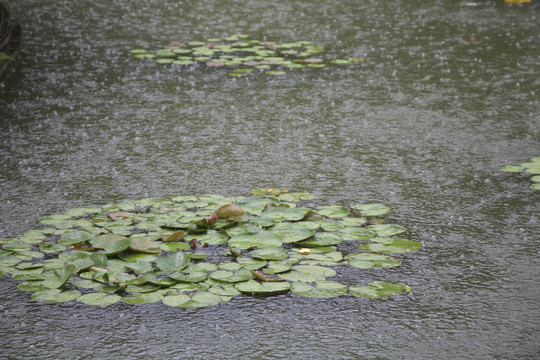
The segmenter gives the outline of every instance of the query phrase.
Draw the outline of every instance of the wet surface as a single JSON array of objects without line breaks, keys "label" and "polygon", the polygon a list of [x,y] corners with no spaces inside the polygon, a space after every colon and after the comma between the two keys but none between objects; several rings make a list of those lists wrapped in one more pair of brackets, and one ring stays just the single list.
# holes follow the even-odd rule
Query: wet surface
[{"label": "wet surface", "polygon": [[[510,8],[499,1],[468,3],[453,1],[408,2],[402,1],[331,2],[233,2],[119,1],[106,5],[87,0],[74,2],[43,0],[12,4],[23,24],[26,57],[0,93],[0,237],[17,236],[36,226],[37,218],[81,206],[96,206],[125,199],[211,193],[242,195],[257,187],[276,187],[315,193],[315,205],[341,204],[347,206],[378,200],[394,208],[390,220],[410,228],[406,237],[424,242],[422,251],[400,257],[404,264],[394,269],[356,272],[359,281],[386,280],[407,282],[414,292],[388,301],[375,301],[345,296],[321,301],[289,295],[263,299],[244,297],[205,310],[178,310],[163,305],[92,307],[75,304],[37,304],[10,279],[1,277],[0,308],[0,357],[8,359],[186,358],[403,359],[533,359],[540,351],[539,269],[539,192],[530,190],[528,176],[500,172],[499,166],[518,164],[540,154],[539,61],[540,48],[539,3]],[[183,68],[132,59],[127,52],[134,47],[161,48],[172,42],[196,40],[236,33],[282,42],[308,40],[326,47],[325,57],[366,56],[366,63],[319,69],[292,70],[286,77],[251,76],[241,79],[228,78],[227,70],[203,67]]]}]

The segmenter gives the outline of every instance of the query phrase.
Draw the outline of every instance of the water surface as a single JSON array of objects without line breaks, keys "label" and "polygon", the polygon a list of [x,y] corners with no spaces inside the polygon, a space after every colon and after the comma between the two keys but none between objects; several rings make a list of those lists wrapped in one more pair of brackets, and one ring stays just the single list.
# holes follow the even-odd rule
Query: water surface
[{"label": "water surface", "polygon": [[[35,303],[8,278],[0,278],[0,359],[68,359],[156,358],[179,359],[237,358],[292,359],[533,359],[540,351],[539,193],[530,189],[527,176],[500,172],[499,166],[523,163],[530,157],[540,155],[540,61],[540,4],[512,8],[494,0],[472,4],[456,1],[272,1],[97,1],[26,0],[12,4],[23,24],[26,55],[20,67],[0,91],[0,237],[17,236],[36,226],[37,218],[81,206],[96,206],[126,199],[212,193],[241,196],[258,187],[276,187],[315,193],[315,205],[349,205],[378,200],[394,208],[389,220],[408,227],[407,238],[424,242],[422,251],[400,257],[404,264],[395,269],[357,272],[359,283],[380,279],[407,282],[414,292],[384,302],[345,296],[326,300],[306,299],[289,294],[265,299],[241,298],[204,310],[180,310],[162,305],[91,307],[76,303],[52,304]],[[284,42],[308,40],[326,47],[326,57],[366,56],[366,63],[321,69],[295,70],[285,77],[254,76],[231,80],[224,69],[182,68],[131,59],[129,49],[143,47],[158,49],[176,41],[190,41],[245,32],[253,38]]]}]

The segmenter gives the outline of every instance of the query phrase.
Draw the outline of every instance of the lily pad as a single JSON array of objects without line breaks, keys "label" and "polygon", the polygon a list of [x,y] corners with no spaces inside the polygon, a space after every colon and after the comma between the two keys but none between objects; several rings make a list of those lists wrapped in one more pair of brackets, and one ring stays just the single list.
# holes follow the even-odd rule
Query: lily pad
[{"label": "lily pad", "polygon": [[163,295],[159,292],[155,291],[156,292],[144,293],[132,294],[132,296],[130,297],[123,297],[122,300],[124,303],[131,304],[139,305],[146,304],[154,303],[162,300],[163,299]]},{"label": "lily pad", "polygon": [[279,207],[271,207],[261,213],[261,218],[266,219],[270,219],[275,222],[288,221],[299,221],[303,219],[307,214],[309,210],[301,208]]},{"label": "lily pad", "polygon": [[410,292],[411,288],[407,285],[402,283],[395,283],[384,281],[376,281],[368,283],[366,286],[357,285],[349,287],[349,292],[353,295],[367,298],[376,299],[387,298],[390,296],[397,294],[401,292]]},{"label": "lily pad", "polygon": [[168,275],[171,278],[177,281],[184,282],[192,283],[204,281],[208,278],[208,273],[206,272],[194,271],[188,271],[184,272],[175,272]]},{"label": "lily pad", "polygon": [[56,302],[65,302],[74,300],[80,297],[81,293],[77,290],[69,290],[63,291],[56,289],[49,289],[35,292],[31,297],[34,300],[38,301],[55,303]]},{"label": "lily pad", "polygon": [[280,247],[283,243],[281,239],[277,234],[267,231],[261,231],[257,233],[246,233],[237,235],[230,238],[228,242],[229,246],[232,247],[245,250],[256,247],[259,248],[275,248]]},{"label": "lily pad", "polygon": [[102,307],[111,305],[115,304],[121,300],[120,296],[114,294],[110,295],[106,293],[96,292],[98,293],[91,293],[83,295],[77,298],[77,301],[81,302],[88,305],[93,305]]},{"label": "lily pad", "polygon": [[409,240],[396,238],[384,237],[376,237],[369,240],[373,243],[361,244],[360,249],[371,252],[387,254],[394,254],[412,252],[419,250],[422,246],[421,242]]},{"label": "lily pad", "polygon": [[313,229],[307,228],[303,226],[298,225],[289,223],[281,223],[276,225],[270,230],[274,233],[278,234],[284,243],[291,243],[300,241],[305,240],[309,238],[314,235],[316,231]]},{"label": "lily pad", "polygon": [[297,295],[305,297],[318,298],[327,298],[336,297],[342,295],[347,292],[348,288],[344,285],[338,282],[330,281],[316,281],[313,286],[304,282],[293,282],[290,288],[293,293]]},{"label": "lily pad", "polygon": [[45,279],[42,285],[46,288],[52,289],[59,288],[65,285],[69,280],[71,276],[75,273],[76,269],[75,265],[70,264],[65,266],[61,271],[52,270]]},{"label": "lily pad", "polygon": [[179,271],[186,267],[190,261],[190,254],[185,252],[178,251],[174,253],[163,255],[156,259],[155,263],[158,268],[164,271]]},{"label": "lily pad", "polygon": [[375,225],[368,225],[367,228],[372,230],[376,232],[378,236],[388,236],[400,234],[405,232],[408,230],[404,227],[399,225],[391,224],[377,224]]},{"label": "lily pad", "polygon": [[345,257],[349,265],[357,268],[368,269],[388,268],[393,267],[399,266],[402,262],[397,259],[390,256],[368,253],[357,253],[355,254],[350,254]]},{"label": "lily pad", "polygon": [[298,266],[293,266],[293,270],[289,272],[285,273],[280,273],[279,276],[282,280],[293,281],[310,282],[324,280],[329,277],[333,276],[337,274],[335,270],[325,267],[313,265],[296,265]]},{"label": "lily pad", "polygon": [[288,257],[289,254],[287,250],[283,248],[279,247],[280,248],[271,248],[259,249],[251,251],[250,254],[253,258],[265,260],[282,260]]},{"label": "lily pad", "polygon": [[214,280],[227,283],[235,283],[249,280],[255,277],[251,271],[251,270],[245,268],[241,268],[240,270],[234,271],[220,270],[210,273],[209,277]]},{"label": "lily pad", "polygon": [[135,252],[145,253],[152,254],[157,254],[161,252],[160,248],[160,244],[155,242],[150,239],[144,238],[132,238],[129,247],[129,249]]},{"label": "lily pad", "polygon": [[359,210],[362,215],[365,216],[378,216],[385,215],[389,213],[391,209],[387,206],[381,203],[368,203],[364,204],[352,206],[352,208],[355,209]]},{"label": "lily pad", "polygon": [[292,265],[290,262],[284,261],[269,261],[267,266],[261,270],[263,271],[263,272],[271,274],[275,274],[282,273],[288,271],[292,269]]},{"label": "lily pad", "polygon": [[324,247],[328,246],[337,245],[343,242],[343,237],[341,234],[337,233],[321,232],[317,232],[313,238],[307,240],[301,241],[295,244],[302,247]]},{"label": "lily pad", "polygon": [[341,218],[345,217],[349,215],[349,210],[341,206],[338,206],[335,205],[331,206],[326,206],[319,208],[318,213],[325,216],[332,218]]},{"label": "lily pad", "polygon": [[200,308],[218,305],[222,301],[220,297],[214,293],[201,291],[194,294],[187,295],[183,294],[169,296],[163,297],[162,302],[166,305],[181,308]]},{"label": "lily pad", "polygon": [[58,243],[63,244],[76,244],[90,239],[93,235],[87,231],[81,230],[73,230],[64,234],[58,239]]},{"label": "lily pad", "polygon": [[289,291],[291,285],[287,282],[266,282],[260,283],[254,280],[250,280],[245,282],[235,284],[235,288],[239,291],[245,293],[260,294],[264,294],[277,293],[282,292]]}]

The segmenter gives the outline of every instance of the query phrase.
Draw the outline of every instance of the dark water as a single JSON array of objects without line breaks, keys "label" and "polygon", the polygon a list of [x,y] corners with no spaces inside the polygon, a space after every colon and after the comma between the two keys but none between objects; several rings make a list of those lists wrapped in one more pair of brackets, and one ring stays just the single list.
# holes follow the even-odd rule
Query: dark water
[{"label": "dark water", "polygon": [[[23,22],[26,57],[0,93],[0,237],[17,236],[34,227],[39,217],[81,206],[95,206],[125,199],[207,193],[241,196],[258,187],[276,187],[315,193],[317,205],[341,204],[347,206],[369,201],[381,201],[394,208],[390,220],[409,227],[408,238],[424,242],[422,251],[400,257],[404,265],[390,270],[359,272],[359,282],[379,279],[408,282],[414,292],[385,302],[343,296],[322,301],[286,295],[265,299],[240,298],[213,308],[185,311],[156,304],[144,306],[117,305],[102,309],[73,303],[45,304],[34,302],[8,278],[0,278],[0,359],[465,359],[536,359],[540,351],[540,192],[529,189],[529,177],[501,172],[499,166],[518,164],[540,154],[540,2],[513,8],[498,0],[470,3],[455,1],[172,1],[77,1],[27,0],[10,3]],[[172,42],[196,40],[236,33],[281,42],[308,40],[326,47],[326,57],[366,56],[366,63],[321,69],[297,70],[282,78],[258,76],[235,80],[226,76],[226,70],[200,67],[184,69],[131,59],[127,51],[135,47],[161,48]]]}]

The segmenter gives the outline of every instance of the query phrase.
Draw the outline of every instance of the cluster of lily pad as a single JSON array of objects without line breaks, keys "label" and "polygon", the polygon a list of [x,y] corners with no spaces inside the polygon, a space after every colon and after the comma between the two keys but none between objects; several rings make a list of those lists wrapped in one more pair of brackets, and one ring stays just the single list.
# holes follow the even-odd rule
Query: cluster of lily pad
[{"label": "cluster of lily pad", "polygon": [[513,172],[529,174],[534,175],[530,179],[533,183],[530,187],[534,190],[540,190],[540,157],[531,157],[528,162],[523,163],[519,165],[514,165],[502,166],[500,169],[507,172]]},{"label": "cluster of lily pad", "polygon": [[[197,64],[204,64],[208,67],[231,67],[236,68],[228,75],[235,77],[244,76],[257,70],[269,75],[282,75],[287,74],[285,70],[307,68],[305,67],[318,68],[325,67],[327,62],[318,55],[324,52],[324,48],[309,41],[297,41],[289,43],[280,43],[250,39],[248,35],[242,34],[237,34],[221,38],[209,38],[203,41],[191,41],[187,43],[174,43],[163,49],[152,51],[140,48],[130,50],[133,57],[139,59],[153,59],[156,63],[189,66]],[[353,62],[365,61],[364,57],[348,57],[346,58],[329,60],[329,64],[345,64]]]},{"label": "cluster of lily pad", "polygon": [[104,306],[122,302],[129,304],[144,304],[158,302],[174,307],[195,308],[216,305],[240,294],[263,295],[289,292],[306,297],[325,298],[348,294],[368,298],[384,298],[411,290],[407,284],[382,281],[346,285],[331,279],[339,268],[345,266],[363,269],[376,269],[396,267],[402,262],[393,255],[415,251],[421,248],[420,242],[395,237],[408,229],[396,224],[389,224],[379,217],[391,211],[385,204],[371,203],[352,206],[350,210],[338,205],[310,208],[297,204],[313,200],[313,194],[273,189],[255,189],[250,196],[228,197],[219,195],[183,196],[168,198],[153,198],[117,203],[94,208],[88,207],[73,209],[61,214],[44,217],[39,220],[42,228],[29,230],[17,238],[0,238],[0,276],[8,275],[20,282],[17,289],[33,292],[31,299],[48,302],[62,302],[76,300],[86,304]]}]

